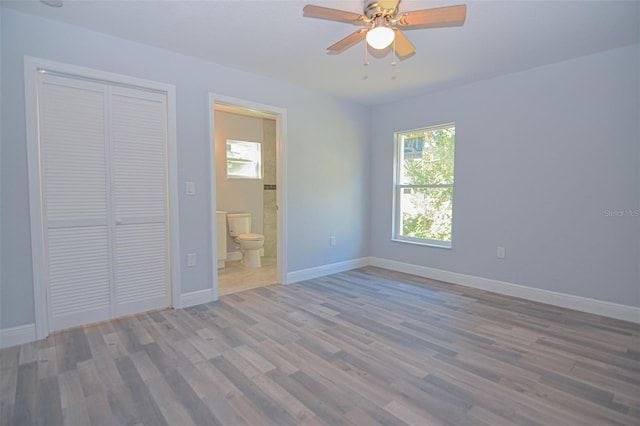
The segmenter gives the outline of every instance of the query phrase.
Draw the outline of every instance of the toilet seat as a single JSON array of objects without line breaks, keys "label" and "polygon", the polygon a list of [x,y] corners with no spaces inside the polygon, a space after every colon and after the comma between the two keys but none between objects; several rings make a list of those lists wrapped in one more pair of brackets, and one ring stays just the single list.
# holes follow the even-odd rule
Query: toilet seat
[{"label": "toilet seat", "polygon": [[264,240],[264,236],[260,234],[252,233],[244,233],[239,235],[237,238],[240,241],[259,241]]}]

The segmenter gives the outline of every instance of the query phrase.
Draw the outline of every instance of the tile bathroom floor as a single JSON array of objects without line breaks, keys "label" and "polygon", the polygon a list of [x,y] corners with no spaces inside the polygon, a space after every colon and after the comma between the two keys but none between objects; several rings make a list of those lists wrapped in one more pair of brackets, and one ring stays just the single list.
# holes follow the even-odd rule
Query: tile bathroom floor
[{"label": "tile bathroom floor", "polygon": [[278,283],[277,274],[277,259],[262,257],[262,267],[258,268],[252,268],[244,266],[240,261],[227,261],[224,268],[218,269],[219,296],[234,293],[245,290],[271,285]]}]

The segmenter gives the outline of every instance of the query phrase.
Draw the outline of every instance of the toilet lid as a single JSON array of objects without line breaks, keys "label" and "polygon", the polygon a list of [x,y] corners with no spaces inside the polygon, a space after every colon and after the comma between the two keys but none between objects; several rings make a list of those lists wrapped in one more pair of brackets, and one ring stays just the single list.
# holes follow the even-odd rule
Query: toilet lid
[{"label": "toilet lid", "polygon": [[243,233],[245,234],[240,234],[238,237],[239,240],[251,241],[255,241],[264,240],[264,236],[260,234],[252,233]]}]

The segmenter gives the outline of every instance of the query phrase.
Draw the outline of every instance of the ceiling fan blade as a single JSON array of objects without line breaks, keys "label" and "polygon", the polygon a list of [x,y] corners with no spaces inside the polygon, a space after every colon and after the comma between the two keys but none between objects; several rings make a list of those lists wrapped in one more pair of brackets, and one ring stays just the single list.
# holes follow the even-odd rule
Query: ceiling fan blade
[{"label": "ceiling fan blade", "polygon": [[400,14],[398,14],[398,19],[396,24],[404,29],[417,29],[439,27],[460,26],[464,24],[466,17],[466,5],[452,6],[412,11]]},{"label": "ceiling fan blade", "polygon": [[394,39],[396,55],[400,58],[404,58],[413,54],[416,50],[415,46],[411,42],[398,28],[394,28],[395,34],[395,39]]},{"label": "ceiling fan blade", "polygon": [[327,48],[328,53],[334,54],[338,54],[365,38],[368,29],[360,29]]},{"label": "ceiling fan blade", "polygon": [[308,17],[323,19],[341,22],[352,23],[356,25],[363,21],[366,17],[360,14],[341,10],[312,5],[306,5],[303,9],[303,16]]}]

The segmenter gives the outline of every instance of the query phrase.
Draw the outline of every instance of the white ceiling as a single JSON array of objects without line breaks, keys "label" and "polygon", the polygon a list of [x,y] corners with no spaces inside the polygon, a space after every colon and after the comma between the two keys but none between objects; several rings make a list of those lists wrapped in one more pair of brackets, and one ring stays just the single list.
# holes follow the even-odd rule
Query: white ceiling
[{"label": "white ceiling", "polygon": [[266,0],[250,1],[194,0],[127,1],[105,0],[64,0],[64,7],[54,8],[33,0],[5,1],[4,5],[18,10],[207,60],[231,67],[305,86],[311,89],[365,104],[377,104],[397,100],[408,95],[436,90],[640,42],[640,1],[544,1],[455,1],[401,0],[400,12],[463,3],[467,4],[467,19],[463,27],[412,30],[404,32],[417,48],[417,53],[392,67],[392,53],[380,58],[369,56],[370,65],[364,66],[364,47],[362,42],[339,55],[327,55],[325,48],[357,29],[349,24],[302,17],[302,8],[307,3],[362,13],[362,1]]}]

